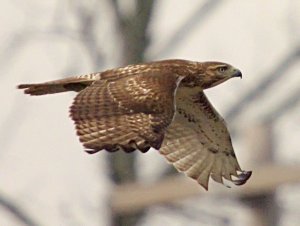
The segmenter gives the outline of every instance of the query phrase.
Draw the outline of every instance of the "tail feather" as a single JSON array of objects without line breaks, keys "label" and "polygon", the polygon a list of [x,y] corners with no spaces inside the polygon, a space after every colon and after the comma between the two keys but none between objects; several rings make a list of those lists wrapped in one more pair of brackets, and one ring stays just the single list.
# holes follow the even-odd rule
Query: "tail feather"
[{"label": "tail feather", "polygon": [[58,93],[70,91],[74,91],[78,92],[85,88],[95,81],[95,79],[78,77],[72,77],[74,78],[69,78],[52,81],[43,83],[31,84],[21,84],[16,87],[19,89],[24,89],[24,93],[26,94],[33,95],[42,95]]}]

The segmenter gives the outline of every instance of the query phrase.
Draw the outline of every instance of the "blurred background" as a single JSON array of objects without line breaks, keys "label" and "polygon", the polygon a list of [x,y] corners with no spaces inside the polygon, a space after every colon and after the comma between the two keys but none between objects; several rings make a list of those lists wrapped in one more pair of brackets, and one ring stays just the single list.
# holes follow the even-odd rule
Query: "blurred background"
[{"label": "blurred background", "polygon": [[[0,226],[43,226],[47,225],[86,226],[133,226],[164,225],[181,226],[189,225],[220,226],[294,226],[299,225],[300,213],[300,18],[300,1],[294,0],[241,1],[209,0],[164,1],[114,0],[51,0],[47,1],[29,0],[2,0],[0,10],[0,69],[1,73],[0,150]],[[127,64],[169,58],[180,58],[198,61],[216,60],[230,63],[243,71],[243,80],[234,79],[206,92],[214,106],[226,120],[233,139],[236,154],[243,169],[253,171],[252,177],[245,186],[229,188],[210,181],[209,192],[205,191],[195,182],[174,171],[157,151],[152,150],[145,154],[101,153],[92,156],[85,153],[75,134],[73,123],[68,117],[68,109],[76,93],[68,93],[39,97],[28,97],[14,87],[19,83],[40,82],[99,71]]]}]

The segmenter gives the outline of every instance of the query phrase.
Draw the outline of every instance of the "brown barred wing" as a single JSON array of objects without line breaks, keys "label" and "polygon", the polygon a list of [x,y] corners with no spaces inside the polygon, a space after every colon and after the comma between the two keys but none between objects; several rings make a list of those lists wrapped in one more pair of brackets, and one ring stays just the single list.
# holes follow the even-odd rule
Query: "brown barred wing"
[{"label": "brown barred wing", "polygon": [[174,102],[174,96],[177,85],[178,77],[170,74],[149,72],[138,75],[129,76],[112,81],[102,80],[97,81],[90,86],[80,92],[76,97],[70,110],[71,116],[75,123],[77,132],[82,143],[87,148],[89,153],[94,153],[103,149],[111,151],[123,150],[127,152],[138,150],[145,152],[151,147],[158,149],[160,148],[163,140],[165,131],[173,119],[175,109]]}]

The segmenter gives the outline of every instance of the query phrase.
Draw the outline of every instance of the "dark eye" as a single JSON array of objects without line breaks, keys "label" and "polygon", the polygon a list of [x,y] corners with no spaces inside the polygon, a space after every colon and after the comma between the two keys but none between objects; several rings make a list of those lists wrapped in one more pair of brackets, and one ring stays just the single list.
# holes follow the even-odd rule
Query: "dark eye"
[{"label": "dark eye", "polygon": [[226,66],[221,66],[223,67],[219,67],[218,70],[218,71],[223,73],[224,72],[229,68]]}]

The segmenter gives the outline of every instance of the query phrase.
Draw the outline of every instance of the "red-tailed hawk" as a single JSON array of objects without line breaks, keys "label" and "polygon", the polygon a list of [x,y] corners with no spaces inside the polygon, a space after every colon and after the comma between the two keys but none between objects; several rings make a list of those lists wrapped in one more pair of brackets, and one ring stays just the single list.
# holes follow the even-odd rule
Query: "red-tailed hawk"
[{"label": "red-tailed hawk", "polygon": [[228,64],[219,62],[195,62],[183,60],[166,60],[127,66],[96,73],[37,84],[22,84],[17,87],[25,90],[25,94],[40,95],[71,91],[79,91],[70,109],[70,116],[74,120],[79,138],[88,153],[93,153],[103,150],[113,152],[119,150],[130,152],[137,150],[144,152],[148,151],[151,147],[155,148],[171,162],[177,170],[184,172],[188,176],[198,181],[204,188],[208,189],[209,177],[222,184],[224,178],[238,185],[244,184],[251,175],[251,171],[243,171],[240,167],[233,149],[230,136],[223,119],[209,102],[203,90],[217,85],[233,77],[242,77],[241,71]]}]

